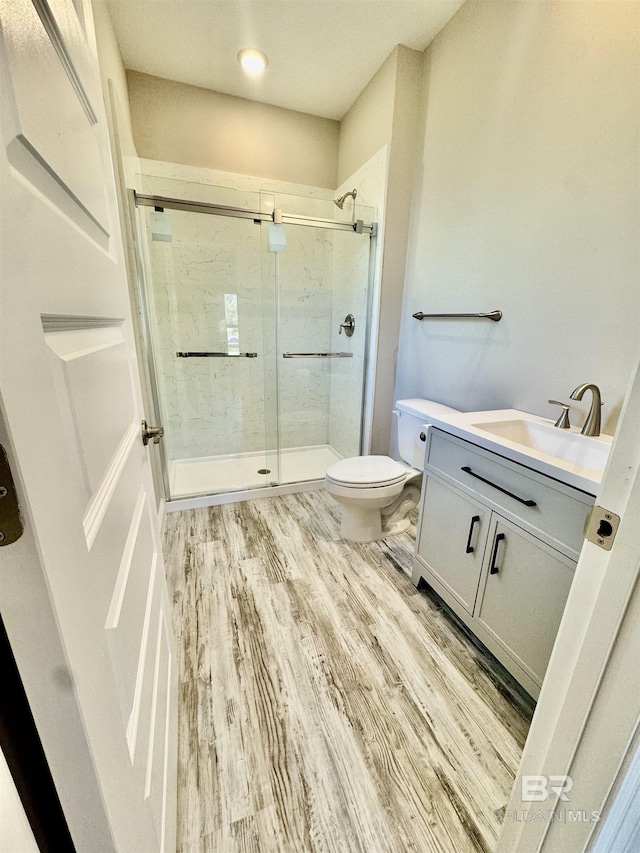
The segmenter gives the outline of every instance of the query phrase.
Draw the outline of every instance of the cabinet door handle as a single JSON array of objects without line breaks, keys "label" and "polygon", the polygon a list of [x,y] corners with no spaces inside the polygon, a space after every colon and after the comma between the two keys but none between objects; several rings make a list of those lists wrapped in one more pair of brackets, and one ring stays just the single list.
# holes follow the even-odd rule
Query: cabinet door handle
[{"label": "cabinet door handle", "polygon": [[499,533],[495,538],[494,547],[491,560],[490,569],[489,573],[493,575],[499,573],[499,568],[496,564],[497,554],[500,542],[506,539],[506,535],[503,533]]},{"label": "cabinet door handle", "polygon": [[471,544],[474,528],[476,523],[480,522],[480,515],[476,515],[472,517],[470,525],[468,537],[466,545],[465,553],[469,554],[474,552],[474,548]]},{"label": "cabinet door handle", "polygon": [[469,466],[462,466],[461,470],[473,477],[489,485],[528,507],[533,507],[537,506],[536,502],[530,499],[524,499],[512,493],[507,490],[474,472],[472,470]]}]

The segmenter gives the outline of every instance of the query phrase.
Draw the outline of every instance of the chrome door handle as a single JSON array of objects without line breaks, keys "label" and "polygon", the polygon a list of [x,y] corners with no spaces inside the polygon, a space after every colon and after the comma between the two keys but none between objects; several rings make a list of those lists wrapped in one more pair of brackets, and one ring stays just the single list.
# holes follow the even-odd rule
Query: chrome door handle
[{"label": "chrome door handle", "polygon": [[153,443],[157,445],[164,434],[164,429],[162,426],[156,427],[148,427],[146,420],[142,420],[142,440],[144,445],[147,446],[152,439]]}]

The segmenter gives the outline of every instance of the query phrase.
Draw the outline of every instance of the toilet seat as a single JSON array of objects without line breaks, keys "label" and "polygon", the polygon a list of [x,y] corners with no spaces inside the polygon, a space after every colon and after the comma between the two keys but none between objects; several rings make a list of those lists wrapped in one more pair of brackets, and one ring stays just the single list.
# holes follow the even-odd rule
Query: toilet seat
[{"label": "toilet seat", "polygon": [[407,475],[407,467],[386,456],[371,455],[340,460],[329,467],[326,472],[326,479],[338,485],[358,489],[380,488],[395,485],[403,482]]}]

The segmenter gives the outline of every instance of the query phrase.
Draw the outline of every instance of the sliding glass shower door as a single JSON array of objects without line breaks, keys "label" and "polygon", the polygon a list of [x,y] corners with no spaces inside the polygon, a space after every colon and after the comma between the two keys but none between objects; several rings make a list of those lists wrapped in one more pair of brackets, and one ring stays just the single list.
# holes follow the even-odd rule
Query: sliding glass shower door
[{"label": "sliding glass shower door", "polygon": [[367,323],[371,235],[348,226],[357,220],[372,223],[373,211],[360,205],[340,212],[332,201],[280,194],[269,197],[263,194],[262,208],[281,211],[285,225],[262,224],[268,235],[276,232],[275,239],[267,240],[270,261],[267,265],[267,275],[275,277],[275,337],[277,386],[278,470],[280,482],[291,483],[324,478],[327,466],[341,458],[360,454]]},{"label": "sliding glass shower door", "polygon": [[228,206],[229,190],[223,190],[227,206],[213,211],[210,206],[169,199],[138,199],[138,220],[145,271],[144,304],[153,356],[151,372],[160,419],[164,427],[165,482],[170,500],[254,489],[323,478],[328,463],[360,451],[371,232],[352,224],[357,219],[371,224],[373,211],[365,208],[341,212],[330,201],[271,194],[242,193],[237,207]]},{"label": "sliding glass shower door", "polygon": [[266,454],[268,425],[275,419],[267,411],[267,405],[275,405],[274,395],[266,396],[263,309],[262,253],[260,228],[250,219],[208,215],[197,212],[143,207],[149,277],[147,293],[160,414],[165,431],[164,442],[170,498],[262,487],[270,482]]}]

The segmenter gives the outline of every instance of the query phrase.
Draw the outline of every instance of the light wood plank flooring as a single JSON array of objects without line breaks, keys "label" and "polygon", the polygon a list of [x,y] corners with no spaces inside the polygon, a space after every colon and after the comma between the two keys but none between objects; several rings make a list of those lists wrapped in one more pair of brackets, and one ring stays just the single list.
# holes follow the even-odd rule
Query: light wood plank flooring
[{"label": "light wood plank flooring", "polygon": [[521,699],[500,664],[476,647],[435,596],[414,588],[406,573],[410,568],[414,540],[407,534],[367,545],[338,540],[339,508],[325,492],[320,491],[168,514],[165,543],[180,671],[178,853],[307,853],[407,853],[462,853],[492,850],[499,830],[499,812],[507,800],[529,725],[531,706]]}]

